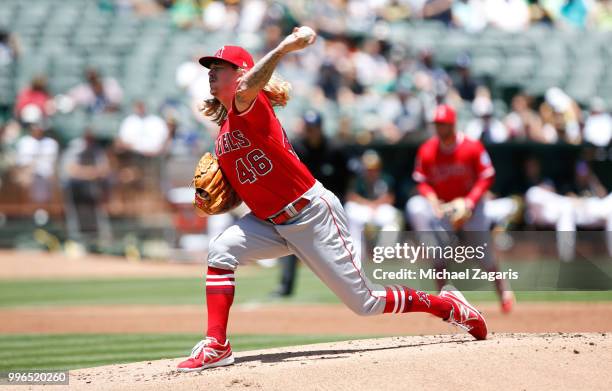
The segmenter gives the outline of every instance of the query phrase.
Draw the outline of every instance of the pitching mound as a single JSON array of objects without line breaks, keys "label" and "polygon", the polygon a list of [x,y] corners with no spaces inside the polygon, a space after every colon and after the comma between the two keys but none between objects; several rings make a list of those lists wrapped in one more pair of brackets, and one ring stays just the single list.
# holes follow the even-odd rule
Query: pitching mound
[{"label": "pitching mound", "polygon": [[493,334],[488,341],[474,341],[467,335],[417,336],[351,341],[236,353],[236,365],[194,373],[179,373],[174,370],[179,359],[108,366],[71,371],[70,389],[105,390],[195,390],[247,389],[252,390],[300,390],[323,389],[346,390],[380,390],[453,389],[488,390],[492,388],[552,390],[565,389],[607,389],[612,382],[612,334],[611,333],[556,334]]}]

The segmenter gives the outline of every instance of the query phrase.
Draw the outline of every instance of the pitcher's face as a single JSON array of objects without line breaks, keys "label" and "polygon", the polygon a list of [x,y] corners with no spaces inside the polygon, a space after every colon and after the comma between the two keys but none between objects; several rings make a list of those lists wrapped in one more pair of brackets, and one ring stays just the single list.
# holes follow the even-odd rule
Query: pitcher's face
[{"label": "pitcher's face", "polygon": [[209,78],[210,91],[212,96],[217,97],[224,94],[233,94],[236,88],[238,78],[240,74],[238,68],[237,68],[231,64],[224,61],[218,61],[211,64],[208,74]]}]

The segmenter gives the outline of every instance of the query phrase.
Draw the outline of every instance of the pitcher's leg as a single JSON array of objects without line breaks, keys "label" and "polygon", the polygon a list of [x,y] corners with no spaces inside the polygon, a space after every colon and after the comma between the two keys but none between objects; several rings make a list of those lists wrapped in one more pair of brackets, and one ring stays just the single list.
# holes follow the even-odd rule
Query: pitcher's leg
[{"label": "pitcher's leg", "polygon": [[308,211],[299,222],[294,224],[277,226],[277,230],[287,241],[290,247],[337,296],[352,310],[359,315],[372,315],[395,312],[428,312],[443,318],[448,318],[452,307],[448,301],[429,294],[398,285],[384,287],[368,280],[361,269],[361,261],[354,248],[353,241],[349,233],[345,214],[340,203],[332,193],[326,191],[322,196],[314,200]]},{"label": "pitcher's leg", "polygon": [[361,270],[361,264],[355,244],[350,235],[347,222],[345,216],[341,222],[328,213],[320,213],[321,209],[326,207],[326,201],[318,197],[309,208],[307,215],[295,224],[277,226],[277,230],[287,241],[291,250],[354,312],[365,315],[382,313],[385,305],[385,292],[383,287],[372,283],[365,278]]},{"label": "pitcher's leg", "polygon": [[234,271],[240,263],[250,262],[259,259],[274,258],[288,254],[289,250],[284,239],[279,236],[272,226],[258,219],[250,214],[249,213],[210,241],[208,259],[208,267],[206,281],[206,289],[208,320],[207,337],[213,337],[222,344],[225,340],[229,311],[232,304],[235,290],[235,282]]},{"label": "pitcher's leg", "polygon": [[271,225],[258,219],[249,213],[215,237],[210,241],[208,259],[208,266],[206,280],[206,299],[208,318],[208,328],[204,339],[193,348],[191,356],[179,364],[178,369],[182,371],[195,371],[218,366],[231,365],[234,361],[230,344],[226,337],[226,333],[230,307],[233,302],[235,287],[234,271],[239,264],[259,259],[280,257],[289,253],[287,244]]},{"label": "pitcher's leg", "polygon": [[286,242],[278,233],[272,225],[259,219],[250,213],[248,213],[226,229],[220,234],[212,238],[209,244],[208,261],[208,265],[216,268],[228,270],[235,270],[240,263],[246,263],[262,259],[271,259],[287,255],[290,253]]},{"label": "pitcher's leg", "polygon": [[359,254],[361,254],[363,244],[362,242],[364,229],[367,223],[372,220],[373,210],[368,206],[362,205],[352,201],[349,201],[345,203],[344,209],[346,210],[349,233],[353,239],[353,243],[354,247]]}]

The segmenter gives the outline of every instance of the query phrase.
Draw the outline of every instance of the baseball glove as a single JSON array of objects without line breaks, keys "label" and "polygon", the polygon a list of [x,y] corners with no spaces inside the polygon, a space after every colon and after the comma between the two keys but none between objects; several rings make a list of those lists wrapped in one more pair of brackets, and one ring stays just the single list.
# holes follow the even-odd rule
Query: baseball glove
[{"label": "baseball glove", "polygon": [[216,157],[207,151],[200,159],[195,170],[193,181],[195,188],[195,194],[194,205],[197,211],[201,211],[208,215],[214,215],[224,213],[238,206],[242,201],[238,195],[226,179],[221,170]]},{"label": "baseball glove", "polygon": [[460,229],[463,225],[466,222],[470,219],[472,215],[472,211],[464,198],[457,198],[452,201],[445,203],[441,205],[441,209],[445,217],[447,217],[452,225],[454,229]]}]

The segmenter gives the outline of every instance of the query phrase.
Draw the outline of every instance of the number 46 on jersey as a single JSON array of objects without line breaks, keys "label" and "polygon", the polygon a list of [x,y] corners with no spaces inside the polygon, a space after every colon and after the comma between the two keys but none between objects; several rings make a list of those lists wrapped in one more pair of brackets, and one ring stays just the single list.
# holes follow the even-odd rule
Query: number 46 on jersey
[{"label": "number 46 on jersey", "polygon": [[265,156],[264,152],[259,149],[254,149],[247,154],[244,158],[240,158],[236,160],[236,170],[239,181],[243,184],[249,183],[250,184],[255,182],[258,178],[267,174],[272,170],[273,166],[271,160]]}]

